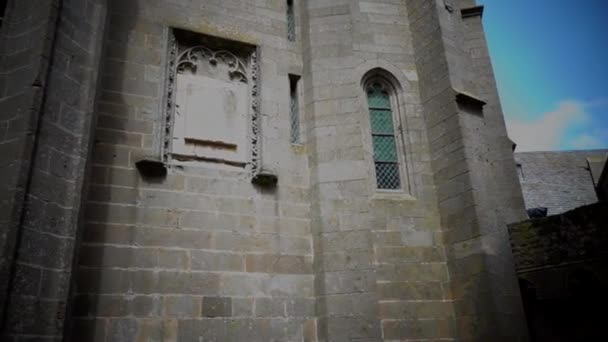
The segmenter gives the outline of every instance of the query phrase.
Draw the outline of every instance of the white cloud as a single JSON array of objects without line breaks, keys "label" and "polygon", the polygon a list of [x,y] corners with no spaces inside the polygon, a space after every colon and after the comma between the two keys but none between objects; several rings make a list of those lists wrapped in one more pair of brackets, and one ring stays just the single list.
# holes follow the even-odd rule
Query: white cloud
[{"label": "white cloud", "polygon": [[570,142],[570,143],[574,148],[579,149],[598,149],[603,147],[603,145],[602,141],[598,138],[588,134],[583,134],[578,137]]},{"label": "white cloud", "polygon": [[[506,120],[507,128],[510,137],[517,145],[517,152],[532,151],[547,151],[559,149],[560,142],[567,128],[572,125],[581,124],[588,120],[588,116],[585,112],[583,103],[575,101],[564,101],[559,103],[556,110],[546,113],[541,117],[530,121],[514,120]],[[582,143],[586,142],[583,139]]]}]

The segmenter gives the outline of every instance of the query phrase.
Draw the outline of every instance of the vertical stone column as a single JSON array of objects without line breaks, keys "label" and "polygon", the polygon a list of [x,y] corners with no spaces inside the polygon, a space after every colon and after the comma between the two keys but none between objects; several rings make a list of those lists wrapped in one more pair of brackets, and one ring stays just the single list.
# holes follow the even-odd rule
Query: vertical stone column
[{"label": "vertical stone column", "polygon": [[[12,8],[19,12],[8,13],[26,17],[45,8],[45,24],[41,26],[42,50],[38,72],[24,82],[37,93],[30,103],[21,103],[17,111],[32,107],[29,130],[23,133],[31,140],[30,154],[24,154],[21,161],[29,164],[21,170],[26,176],[23,187],[23,201],[20,215],[14,226],[14,258],[10,261],[11,267],[8,273],[5,312],[2,333],[6,340],[17,339],[21,336],[34,336],[51,340],[62,340],[68,315],[68,305],[75,246],[77,242],[81,215],[81,202],[92,138],[90,133],[94,124],[93,111],[105,18],[105,5],[103,0],[64,0],[39,3],[27,2],[30,6],[21,5]],[[21,37],[21,44],[36,46],[35,42]]]},{"label": "vertical stone column", "polygon": [[[479,59],[479,53],[487,54],[484,40],[474,41],[470,18],[463,21],[461,10],[475,4],[453,1],[436,0],[423,2],[408,1],[420,83],[420,88],[430,143],[441,217],[450,269],[450,276],[458,336],[463,340],[519,341],[527,339],[524,318],[516,281],[506,225],[523,217],[524,209],[512,157],[507,149],[506,132],[488,59]],[[486,107],[481,111],[481,102],[487,102]],[[477,37],[482,33],[478,26]]]},{"label": "vertical stone column", "polygon": [[372,231],[361,213],[368,210],[366,199],[369,190],[367,186],[369,178],[368,169],[362,156],[362,136],[356,125],[359,120],[355,105],[360,86],[352,76],[356,67],[353,31],[353,14],[359,4],[352,1],[307,1],[306,9],[308,26],[305,30],[304,67],[306,119],[311,155],[311,194],[314,199],[311,209],[315,259],[318,340],[322,341],[381,340],[381,332],[378,314],[375,271],[373,265]]},{"label": "vertical stone column", "polygon": [[41,103],[43,98],[49,59],[57,16],[57,1],[48,0],[35,3],[30,1],[9,1],[6,10],[6,17],[0,30],[0,125],[1,129],[0,142],[0,154],[3,158],[0,162],[0,173],[4,186],[0,196],[0,224],[2,231],[0,238],[0,317],[5,317],[5,311],[8,287],[10,282],[16,243],[23,211],[23,203],[29,180],[29,175]]}]

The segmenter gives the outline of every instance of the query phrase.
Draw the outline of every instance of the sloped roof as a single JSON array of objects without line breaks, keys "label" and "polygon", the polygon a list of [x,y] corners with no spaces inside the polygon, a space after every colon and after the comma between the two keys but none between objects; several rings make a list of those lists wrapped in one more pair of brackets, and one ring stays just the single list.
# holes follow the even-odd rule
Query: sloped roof
[{"label": "sloped roof", "polygon": [[515,153],[515,159],[518,164],[518,171],[526,208],[547,207],[549,215],[559,214],[575,208],[597,202],[598,198],[595,187],[600,179],[598,170],[604,169],[605,158],[608,154],[608,150],[557,151],[545,152],[523,152]]}]

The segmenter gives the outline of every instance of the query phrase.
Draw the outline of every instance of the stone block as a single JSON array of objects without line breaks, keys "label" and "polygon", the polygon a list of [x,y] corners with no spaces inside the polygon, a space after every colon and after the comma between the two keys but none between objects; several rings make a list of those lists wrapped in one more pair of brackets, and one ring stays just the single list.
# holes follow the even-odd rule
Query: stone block
[{"label": "stone block", "polygon": [[178,341],[177,337],[178,323],[178,319],[169,319],[165,318],[159,319],[153,318],[155,319],[140,319],[139,322],[138,332],[136,342],[168,341]]},{"label": "stone block", "polygon": [[238,298],[234,297],[236,298],[232,298],[232,311],[233,317],[254,317],[254,298]]},{"label": "stone block", "polygon": [[325,253],[323,258],[320,258],[321,265],[322,270],[329,272],[338,271],[343,271],[361,269],[369,269],[373,268],[374,256],[372,251],[364,250],[356,250],[354,251]]},{"label": "stone block", "polygon": [[65,284],[69,283],[72,276],[72,273],[66,270],[64,271],[60,271],[49,269],[43,269],[42,274],[40,292],[40,297],[48,299],[59,299],[66,298],[68,293],[68,289]]},{"label": "stone block", "polygon": [[157,289],[158,293],[177,294],[208,295],[213,295],[219,293],[219,275],[215,273],[173,272],[166,271],[161,271],[158,275],[158,285]]},{"label": "stone block", "polygon": [[238,254],[219,252],[203,251],[191,251],[191,267],[193,270],[216,271],[244,271],[244,258],[242,255]]},{"label": "stone block", "polygon": [[227,326],[225,321],[221,319],[183,319],[178,320],[177,333],[177,341],[197,341],[201,340],[216,341],[228,341],[227,336]]},{"label": "stone block", "polygon": [[119,294],[130,292],[131,287],[131,272],[130,272],[124,270],[106,269],[84,268],[80,267],[77,273],[77,291],[78,293]]},{"label": "stone block", "polygon": [[131,313],[136,317],[157,317],[161,315],[161,309],[160,298],[156,296],[134,296],[131,301]]},{"label": "stone block", "polygon": [[441,282],[417,282],[415,278],[413,282],[383,282],[378,284],[378,291],[380,299],[391,299],[414,300],[439,300],[446,299],[443,292],[443,288]]},{"label": "stone block", "polygon": [[251,254],[246,256],[246,271],[249,272],[274,273],[285,274],[312,274],[312,257],[289,255],[270,255],[266,254],[262,255],[256,254]]},{"label": "stone block", "polygon": [[14,293],[18,295],[29,296],[38,296],[40,291],[42,274],[43,271],[39,269],[31,267],[26,265],[17,265],[15,269],[15,274],[13,280],[13,285],[15,289]]},{"label": "stone block", "polygon": [[202,311],[201,313],[203,317],[232,317],[232,297],[203,297],[202,306]]},{"label": "stone block", "polygon": [[270,277],[269,284],[270,294],[273,296],[286,297],[295,296],[312,297],[314,292],[314,277],[311,275],[285,275],[281,274]]},{"label": "stone block", "polygon": [[110,317],[127,317],[131,312],[131,301],[128,297],[121,295],[103,295],[99,296],[88,296],[90,303],[89,316]]},{"label": "stone block", "polygon": [[254,313],[255,317],[268,317],[266,318],[275,317],[285,317],[286,313],[286,306],[285,299],[279,298],[256,298],[254,302]]},{"label": "stone block", "polygon": [[366,270],[364,271],[353,271],[331,272],[327,272],[325,275],[323,294],[329,295],[330,294],[369,292],[374,291],[376,284],[376,277],[373,270]]},{"label": "stone block", "polygon": [[418,319],[422,320],[427,319],[449,319],[454,316],[452,301],[427,301],[423,302],[413,301],[391,301],[389,302],[380,302],[379,306],[381,319]]},{"label": "stone block", "polygon": [[365,230],[360,230],[356,231],[351,231],[331,233],[324,233],[322,243],[324,252],[334,252],[361,249],[371,249],[371,235],[369,231]]},{"label": "stone block", "polygon": [[138,330],[138,324],[137,320],[133,319],[109,319],[108,333],[107,338],[112,341],[135,341],[137,336]]},{"label": "stone block", "polygon": [[452,320],[382,320],[382,329],[384,338],[392,340],[405,340],[410,339],[414,340],[427,339],[438,339],[449,338],[449,336],[454,336],[454,324]]},{"label": "stone block", "polygon": [[415,278],[418,281],[427,281],[446,282],[448,279],[448,271],[446,263],[402,263],[397,265],[383,264],[378,267],[378,280],[385,281],[407,281]]},{"label": "stone block", "polygon": [[167,296],[163,298],[163,316],[176,317],[198,317],[201,310],[201,297],[187,296]]},{"label": "stone block", "polygon": [[172,269],[185,270],[190,267],[190,252],[182,250],[164,249],[158,249],[158,267],[165,269]]},{"label": "stone block", "polygon": [[269,296],[270,292],[269,285],[269,277],[261,274],[253,274],[225,273],[220,276],[221,280],[220,286],[221,294],[228,296],[247,296],[260,297]]},{"label": "stone block", "polygon": [[381,263],[397,263],[428,262],[441,262],[445,260],[445,256],[442,247],[388,247],[386,248],[376,248],[376,254],[377,260]]},{"label": "stone block", "polygon": [[376,294],[372,293],[352,293],[348,294],[341,294],[329,295],[325,297],[325,304],[327,315],[331,317],[338,316],[351,316],[374,317],[378,317],[378,299]]},{"label": "stone block", "polygon": [[335,336],[340,340],[344,341],[353,340],[370,340],[372,341],[381,339],[382,334],[379,320],[377,318],[367,317],[334,317],[332,318],[327,318],[327,330],[328,336]]}]

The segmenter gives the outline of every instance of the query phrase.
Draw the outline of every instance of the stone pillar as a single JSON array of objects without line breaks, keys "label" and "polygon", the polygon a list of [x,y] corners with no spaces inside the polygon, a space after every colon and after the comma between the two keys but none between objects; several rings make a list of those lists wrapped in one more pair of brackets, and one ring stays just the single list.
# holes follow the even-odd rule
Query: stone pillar
[{"label": "stone pillar", "polygon": [[519,185],[502,115],[481,26],[479,22],[480,17],[475,15],[474,3],[443,0],[425,2],[409,1],[410,18],[416,52],[416,59],[420,80],[420,88],[429,135],[442,224],[448,256],[457,330],[460,339],[482,341],[514,341],[527,340],[526,326],[517,284],[506,225],[523,218],[525,214]]},{"label": "stone pillar", "polygon": [[[304,67],[306,119],[307,132],[311,154],[311,193],[314,200],[311,207],[313,240],[315,257],[315,293],[317,297],[317,328],[319,341],[380,340],[381,335],[376,292],[376,275],[373,266],[372,233],[370,227],[355,221],[359,211],[365,211],[365,199],[357,196],[365,196],[369,190],[367,183],[369,175],[364,161],[355,154],[349,157],[344,153],[348,148],[361,150],[362,144],[360,131],[352,129],[358,114],[353,109],[358,85],[352,77],[355,65],[354,39],[352,28],[353,9],[357,8],[356,2],[335,1],[323,2],[307,1],[307,22],[309,26],[305,30]],[[341,82],[335,77],[340,74],[347,75]],[[354,196],[347,200],[344,195],[350,191]]]},{"label": "stone pillar", "polygon": [[[0,125],[2,132],[0,139],[0,149],[2,157],[0,164],[0,175],[3,180],[4,187],[0,195],[0,223],[2,230],[0,237],[0,316],[4,317],[7,297],[16,245],[23,209],[23,203],[29,180],[29,173],[39,117],[49,63],[57,15],[56,1],[47,0],[38,2],[28,1],[9,1],[6,10],[6,16],[0,31],[0,100]],[[39,28],[32,31],[32,27]]]},{"label": "stone pillar", "polygon": [[[52,340],[62,340],[69,315],[68,305],[75,246],[78,240],[81,212],[81,203],[92,139],[91,132],[94,124],[93,111],[105,18],[105,5],[103,0],[38,1],[17,1],[8,11],[8,32],[21,26],[39,34],[31,39],[15,36],[14,43],[37,51],[27,56],[4,58],[3,70],[9,70],[9,62],[20,63],[24,60],[36,61],[36,68],[28,66],[17,82],[8,82],[5,91],[17,92],[20,85],[23,102],[14,103],[10,108],[13,113],[27,113],[22,131],[9,127],[8,131],[27,142],[27,146],[20,151],[21,164],[20,173],[24,178],[14,193],[22,192],[22,201],[15,204],[11,233],[11,240],[3,250],[6,262],[6,297],[2,335],[7,340],[16,339],[23,335],[43,337]],[[4,45],[5,51],[18,51],[19,46]],[[31,21],[39,14],[42,25]],[[5,45],[12,40],[6,38]]]}]

